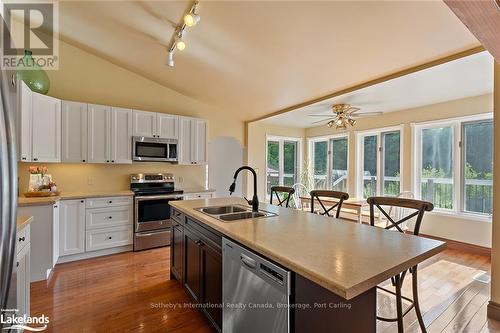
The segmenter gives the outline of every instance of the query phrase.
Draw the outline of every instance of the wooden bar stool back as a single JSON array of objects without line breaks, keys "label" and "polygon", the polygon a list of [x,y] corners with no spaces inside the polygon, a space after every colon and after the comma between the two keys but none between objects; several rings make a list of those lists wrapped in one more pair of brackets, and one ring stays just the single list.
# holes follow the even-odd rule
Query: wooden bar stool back
[{"label": "wooden bar stool back", "polygon": [[281,186],[272,186],[271,189],[270,204],[273,204],[273,195],[275,195],[278,202],[276,206],[280,206],[288,208],[290,200],[295,192],[295,189],[291,187]]},{"label": "wooden bar stool back", "polygon": [[[316,214],[314,207],[314,203],[316,199],[322,208],[322,212],[318,212],[318,214],[327,216],[331,217],[330,212],[335,209],[336,209],[335,217],[337,218],[340,216],[340,212],[343,202],[349,198],[348,193],[338,191],[324,190],[314,190],[310,192],[311,198],[311,212]],[[327,208],[325,206],[321,198],[332,198],[337,200],[336,204]]]},{"label": "wooden bar stool back", "polygon": [[[414,235],[419,235],[420,228],[423,218],[425,212],[432,211],[434,207],[432,203],[420,200],[397,197],[371,197],[366,200],[370,206],[370,222],[371,226],[375,226],[375,219],[374,210],[375,206],[384,216],[388,220],[385,229],[398,231],[404,233],[407,228],[402,226],[406,226],[409,220],[416,218],[413,230],[412,231]],[[377,316],[378,320],[389,322],[398,322],[398,332],[403,333],[403,317],[407,314],[414,308],[422,332],[426,332],[426,330],[419,305],[418,294],[418,282],[417,273],[418,267],[416,265],[391,278],[392,285],[395,287],[395,292],[382,287],[377,288],[395,296],[396,296],[396,302],[397,318],[390,318]],[[401,295],[401,290],[407,271],[412,275],[412,289],[413,299]],[[410,213],[406,216],[402,217],[398,216],[399,220],[397,220],[382,207],[384,206],[390,206],[391,210],[395,207],[403,209]],[[403,311],[402,304],[403,299],[409,302],[410,306]]]}]

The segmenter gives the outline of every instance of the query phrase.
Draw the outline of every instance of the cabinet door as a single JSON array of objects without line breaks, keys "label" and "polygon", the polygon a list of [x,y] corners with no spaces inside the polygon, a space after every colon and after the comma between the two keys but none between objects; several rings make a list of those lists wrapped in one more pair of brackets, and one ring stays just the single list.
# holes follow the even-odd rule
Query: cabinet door
[{"label": "cabinet door", "polygon": [[19,317],[25,314],[29,316],[30,304],[30,244],[27,244],[17,255],[17,264],[16,262],[17,270],[17,281],[16,285],[17,291],[17,307],[19,311],[17,314]]},{"label": "cabinet door", "polygon": [[178,139],[178,116],[165,114],[157,113],[156,124],[156,135],[161,138],[174,139]]},{"label": "cabinet door", "polygon": [[52,249],[52,266],[53,268],[56,264],[58,260],[59,256],[59,241],[60,237],[59,234],[60,228],[59,224],[60,220],[60,210],[59,203],[57,203],[53,205],[53,220]]},{"label": "cabinet door", "polygon": [[193,132],[194,136],[193,140],[194,144],[194,157],[193,162],[196,164],[203,164],[207,162],[207,152],[206,154],[207,146],[207,121],[200,119],[194,119],[193,122],[193,128],[194,126]]},{"label": "cabinet door", "polygon": [[85,200],[79,200],[67,200],[61,201],[60,206],[59,237],[59,252],[61,256],[81,253],[85,252]]},{"label": "cabinet door", "polygon": [[32,98],[32,153],[33,161],[38,162],[61,162],[61,101],[55,98],[37,93],[33,93]]},{"label": "cabinet door", "polygon": [[171,270],[174,275],[178,281],[182,282],[183,276],[183,257],[184,243],[183,227],[179,225],[175,225],[177,226],[172,227],[171,250]]},{"label": "cabinet door", "polygon": [[62,101],[62,162],[87,162],[87,130],[88,132],[87,123],[88,119],[87,110],[87,104],[83,103],[68,101]]},{"label": "cabinet door", "polygon": [[179,149],[179,164],[192,164],[193,159],[192,146],[192,135],[193,131],[192,124],[192,118],[184,117],[179,117],[179,143],[178,141]]},{"label": "cabinet door", "polygon": [[200,280],[201,276],[200,265],[200,246],[199,244],[200,240],[197,235],[193,233],[186,228],[184,228],[184,244],[185,248],[184,253],[184,285],[187,289],[196,302],[200,300],[200,292],[201,284]]},{"label": "cabinet door", "polygon": [[17,117],[18,144],[19,154],[19,160],[23,162],[30,162],[32,158],[32,94],[33,94],[29,87],[22,81],[18,79],[18,83],[20,88],[18,92],[18,109],[19,111]]},{"label": "cabinet door", "polygon": [[[200,248],[201,258],[201,297],[200,302],[208,305],[211,304],[222,304],[222,254],[220,249],[216,249],[207,245],[202,242]],[[222,323],[222,309],[219,307],[215,307],[207,306],[205,311],[212,321],[217,327],[219,332],[221,331]]]},{"label": "cabinet door", "polygon": [[110,138],[110,118],[109,114],[110,108],[109,106],[88,104],[88,161],[92,163],[110,163],[110,157],[109,144]]},{"label": "cabinet door", "polygon": [[110,145],[111,159],[111,163],[126,163],[124,164],[132,163],[132,112],[130,109],[116,108],[111,108],[111,140]]},{"label": "cabinet door", "polygon": [[133,136],[156,137],[156,113],[152,112],[133,110]]}]

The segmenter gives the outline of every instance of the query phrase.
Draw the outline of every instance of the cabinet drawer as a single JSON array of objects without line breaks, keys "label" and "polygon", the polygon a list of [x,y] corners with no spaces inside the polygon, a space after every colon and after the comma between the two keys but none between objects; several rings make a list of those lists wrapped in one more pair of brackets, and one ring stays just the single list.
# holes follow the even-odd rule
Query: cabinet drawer
[{"label": "cabinet drawer", "polygon": [[21,252],[21,251],[30,241],[30,226],[29,224],[17,232],[16,245],[17,250],[17,254]]},{"label": "cabinet drawer", "polygon": [[203,199],[209,199],[213,197],[212,193],[192,193],[184,195],[184,200],[188,200]]},{"label": "cabinet drawer", "polygon": [[179,211],[175,209],[172,209],[172,212],[171,217],[175,222],[179,224],[184,225],[184,218],[185,218],[184,214]]},{"label": "cabinet drawer", "polygon": [[86,211],[86,230],[89,230],[107,227],[119,226],[123,226],[132,227],[132,211],[131,207],[118,207],[114,208],[88,209]]},{"label": "cabinet drawer", "polygon": [[131,227],[115,227],[111,228],[105,228],[93,230],[86,231],[86,251],[92,251],[109,248],[127,245],[132,244],[133,235],[133,231]]},{"label": "cabinet drawer", "polygon": [[87,209],[92,208],[100,208],[115,207],[132,205],[132,197],[125,196],[123,197],[109,197],[103,198],[87,199],[86,202],[86,207]]},{"label": "cabinet drawer", "polygon": [[200,223],[188,217],[187,217],[184,225],[193,231],[195,231],[198,237],[203,237],[207,243],[211,244],[220,249],[222,246],[222,236],[214,231],[207,229],[210,227],[206,227]]}]

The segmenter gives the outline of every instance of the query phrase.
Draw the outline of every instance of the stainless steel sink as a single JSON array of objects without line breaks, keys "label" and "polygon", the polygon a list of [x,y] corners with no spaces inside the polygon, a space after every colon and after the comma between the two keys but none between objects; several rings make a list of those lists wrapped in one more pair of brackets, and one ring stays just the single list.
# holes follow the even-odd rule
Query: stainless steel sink
[{"label": "stainless steel sink", "polygon": [[234,213],[222,215],[219,218],[220,220],[225,221],[232,221],[244,219],[248,219],[262,217],[266,216],[266,214],[261,212],[243,212],[241,213]]},{"label": "stainless steel sink", "polygon": [[219,215],[223,214],[234,213],[245,212],[246,210],[245,208],[237,206],[220,206],[218,207],[206,207],[201,209],[201,211],[207,214],[214,215]]},{"label": "stainless steel sink", "polygon": [[197,208],[197,210],[218,219],[223,222],[230,222],[240,220],[257,218],[261,218],[273,216],[277,216],[277,214],[270,212],[259,210],[259,212],[252,212],[251,208],[240,205],[230,205],[226,206],[222,206],[208,207]]}]

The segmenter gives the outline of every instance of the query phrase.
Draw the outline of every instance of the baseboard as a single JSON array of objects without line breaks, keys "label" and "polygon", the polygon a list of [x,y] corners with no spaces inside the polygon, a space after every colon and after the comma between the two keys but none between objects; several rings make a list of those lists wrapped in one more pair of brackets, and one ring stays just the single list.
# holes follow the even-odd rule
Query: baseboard
[{"label": "baseboard", "polygon": [[500,304],[496,303],[492,301],[489,301],[487,309],[487,314],[488,318],[500,321]]},{"label": "baseboard", "polygon": [[63,256],[58,258],[57,264],[65,263],[74,261],[88,259],[108,255],[125,252],[132,251],[133,249],[133,245],[127,245],[123,246],[107,249],[100,250],[89,252],[79,254]]},{"label": "baseboard", "polygon": [[443,241],[447,243],[447,248],[450,249],[457,250],[470,253],[491,257],[491,248],[481,246],[473,244],[458,241],[430,235],[421,233],[420,236],[437,240]]}]

